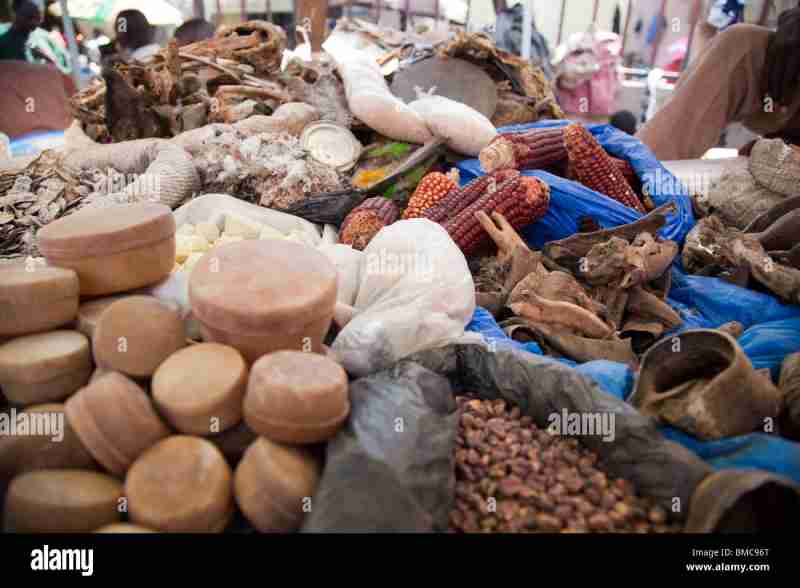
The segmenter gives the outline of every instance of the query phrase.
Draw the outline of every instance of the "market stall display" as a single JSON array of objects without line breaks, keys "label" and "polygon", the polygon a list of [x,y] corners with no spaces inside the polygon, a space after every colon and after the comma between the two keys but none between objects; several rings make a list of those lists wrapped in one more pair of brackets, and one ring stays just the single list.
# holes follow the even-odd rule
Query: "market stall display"
[{"label": "market stall display", "polygon": [[[542,72],[479,34],[458,33],[434,46],[344,20],[319,55],[285,54],[286,34],[272,23],[252,21],[221,28],[214,37],[179,49],[172,43],[146,64],[114,66],[72,101],[76,120],[61,148],[28,159],[0,161],[0,258],[0,328],[0,417],[61,416],[65,427],[59,444],[40,433],[22,438],[0,434],[0,485],[5,529],[16,531],[179,532],[412,531],[465,532],[663,532],[775,529],[779,512],[800,508],[797,379],[800,342],[800,259],[797,149],[767,138],[756,144],[748,160],[703,194],[690,194],[639,141],[614,129],[566,121]],[[456,81],[436,87],[450,61],[471,74],[475,88]],[[114,502],[125,495],[124,513]]]}]

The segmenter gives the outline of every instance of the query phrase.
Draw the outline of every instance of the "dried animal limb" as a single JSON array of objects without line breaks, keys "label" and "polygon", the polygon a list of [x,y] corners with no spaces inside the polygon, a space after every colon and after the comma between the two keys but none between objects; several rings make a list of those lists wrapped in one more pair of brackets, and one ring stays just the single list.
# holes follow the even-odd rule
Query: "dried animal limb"
[{"label": "dried animal limb", "polygon": [[566,302],[548,300],[527,289],[521,288],[522,281],[510,296],[508,305],[515,314],[533,321],[558,325],[571,329],[575,332],[593,338],[604,339],[613,335],[613,330],[595,315],[591,312],[574,304]]},{"label": "dried animal limb", "polygon": [[651,319],[659,321],[669,330],[676,328],[683,324],[683,321],[678,313],[667,303],[655,295],[648,292],[640,286],[629,289],[628,311],[642,319]]},{"label": "dried animal limb", "polygon": [[605,360],[623,363],[630,365],[636,365],[638,361],[629,339],[592,339],[558,331],[549,324],[531,321],[517,317],[501,324],[505,332],[514,340],[535,340],[550,355],[559,355],[580,363],[598,360]]},{"label": "dried animal limb", "polygon": [[544,257],[559,266],[565,268],[574,273],[578,271],[581,258],[585,257],[595,245],[606,242],[613,237],[618,237],[627,241],[632,241],[642,232],[656,234],[660,228],[666,224],[666,215],[676,211],[674,203],[668,203],[658,208],[642,218],[632,223],[591,233],[580,233],[564,239],[547,243],[542,250]]}]

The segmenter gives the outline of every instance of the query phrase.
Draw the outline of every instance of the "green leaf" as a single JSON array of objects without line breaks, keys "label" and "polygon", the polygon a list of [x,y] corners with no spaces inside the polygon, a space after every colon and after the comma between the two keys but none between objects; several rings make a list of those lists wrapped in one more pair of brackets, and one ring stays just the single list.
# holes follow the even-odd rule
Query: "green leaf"
[{"label": "green leaf", "polygon": [[411,150],[411,144],[393,142],[371,150],[366,155],[367,158],[373,158],[390,156],[393,158],[398,159],[407,155]]}]

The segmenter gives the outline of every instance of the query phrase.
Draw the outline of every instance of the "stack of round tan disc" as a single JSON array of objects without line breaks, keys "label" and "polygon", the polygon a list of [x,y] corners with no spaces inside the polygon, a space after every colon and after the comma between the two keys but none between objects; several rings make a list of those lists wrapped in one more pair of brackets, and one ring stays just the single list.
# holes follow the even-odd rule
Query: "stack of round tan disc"
[{"label": "stack of round tan disc", "polygon": [[92,345],[96,362],[99,366],[115,370],[134,377],[151,377],[159,365],[173,353],[186,345],[184,326],[178,311],[150,296],[131,296],[115,302],[105,309],[96,324]]},{"label": "stack of round tan disc", "polygon": [[169,207],[161,204],[142,202],[98,207],[88,207],[47,224],[37,234],[38,247],[50,265],[74,269],[79,276],[81,296],[101,296],[133,290],[157,283],[169,274],[175,263],[175,220]]},{"label": "stack of round tan disc", "polygon": [[82,303],[78,308],[77,325],[76,329],[91,339],[94,335],[94,331],[98,320],[103,311],[117,301],[130,296],[130,295],[121,294],[99,298]]},{"label": "stack of round tan disc", "polygon": [[122,476],[138,456],[147,449],[171,433],[156,413],[147,394],[134,382],[118,372],[112,372],[99,378],[68,399],[65,405],[65,411],[71,425],[87,450],[109,471]]},{"label": "stack of round tan disc", "polygon": [[95,533],[114,534],[130,534],[151,533],[155,533],[153,530],[128,523],[113,523],[96,530]]},{"label": "stack of round tan disc", "polygon": [[200,325],[204,340],[228,344],[238,349],[248,362],[254,362],[264,354],[283,349],[319,351],[332,321],[336,299],[338,274],[335,266],[326,256],[312,247],[284,240],[249,240],[216,247],[204,255],[193,269],[189,281],[189,298],[193,315]]},{"label": "stack of round tan disc", "polygon": [[42,265],[35,262],[17,262],[0,265],[0,340],[7,336],[15,336],[54,329],[67,323],[74,319],[78,310],[79,296],[79,287],[78,276],[73,270]]},{"label": "stack of round tan disc", "polygon": [[154,402],[159,410],[175,428],[184,433],[203,435],[222,432],[235,426],[241,421],[242,405],[247,379],[247,365],[240,352],[231,347],[215,343],[202,343],[187,347],[175,353],[160,365],[153,376],[151,388]]},{"label": "stack of round tan disc", "polygon": [[306,448],[281,445],[260,436],[247,450],[236,470],[234,480],[236,501],[249,522],[261,532],[293,532],[301,526],[304,516],[313,507],[312,500],[320,479],[319,464]]},{"label": "stack of round tan disc", "polygon": [[232,479],[231,471],[222,454],[210,441],[196,437],[180,435],[167,438],[149,449],[136,461],[127,473],[125,486],[130,518],[133,523],[164,532],[222,532],[233,514]]},{"label": "stack of round tan disc", "polygon": [[107,475],[89,471],[60,469],[28,472],[15,477],[8,489],[5,506],[5,526],[7,531],[20,533],[41,532],[85,533],[120,520],[120,500],[123,495],[123,486],[119,481]]},{"label": "stack of round tan disc", "polygon": [[60,330],[51,332],[22,336],[11,340],[0,346],[0,384],[7,399],[14,404],[28,405],[60,400],[71,394],[88,382],[92,371],[92,362],[89,340],[80,332],[68,330]]},{"label": "stack of round tan disc", "polygon": [[33,406],[17,414],[15,420],[27,423],[28,428],[24,434],[0,435],[0,481],[9,479],[15,475],[28,471],[47,469],[95,469],[94,461],[77,436],[64,415],[64,404],[52,403]]},{"label": "stack of round tan disc", "polygon": [[320,354],[291,351],[278,351],[261,358],[253,365],[244,404],[244,417],[249,427],[257,433],[279,442],[292,443],[316,443],[329,439],[343,424],[349,413],[348,381],[346,372],[338,363]]}]

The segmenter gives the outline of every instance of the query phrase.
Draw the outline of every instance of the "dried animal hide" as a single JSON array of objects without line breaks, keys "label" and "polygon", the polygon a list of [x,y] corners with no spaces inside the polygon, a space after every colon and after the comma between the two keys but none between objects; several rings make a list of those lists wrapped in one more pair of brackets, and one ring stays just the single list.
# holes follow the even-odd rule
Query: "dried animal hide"
[{"label": "dried animal hide", "polygon": [[778,264],[765,252],[763,247],[755,237],[725,226],[718,217],[713,216],[700,220],[687,237],[683,253],[684,267],[691,273],[700,273],[708,267],[715,267],[719,270],[743,274],[754,279],[785,301],[796,304],[800,303],[800,270]]},{"label": "dried animal hide", "polygon": [[296,59],[288,64],[285,76],[281,78],[294,101],[302,102],[313,106],[319,113],[321,120],[329,121],[348,128],[353,124],[353,118],[348,107],[343,83],[338,77],[332,64],[315,62],[311,64],[305,64]]},{"label": "dried animal hide", "polygon": [[617,237],[631,243],[641,233],[657,234],[658,230],[666,223],[666,215],[675,212],[675,207],[674,203],[668,203],[656,209],[636,222],[609,229],[588,233],[579,233],[564,239],[547,243],[542,251],[545,260],[549,262],[548,267],[552,267],[564,269],[575,275],[579,275],[581,259],[585,257],[595,245],[606,243],[613,237]]},{"label": "dried animal hide", "polygon": [[536,341],[548,355],[567,358],[580,363],[598,360],[607,360],[634,366],[638,364],[638,360],[631,346],[631,341],[627,339],[621,340],[616,338],[602,339],[593,339],[563,332],[546,323],[536,322],[517,317],[501,324],[507,334],[512,338],[519,341]]},{"label": "dried animal hide", "polygon": [[753,147],[749,162],[749,169],[758,184],[771,191],[786,197],[800,196],[800,147],[787,145],[782,139],[760,139]]},{"label": "dried animal hide", "polygon": [[461,33],[456,34],[454,39],[439,46],[436,52],[441,56],[459,57],[482,67],[498,85],[498,106],[492,121],[496,127],[533,122],[543,119],[562,119],[565,115],[558,105],[552,87],[539,67],[508,52],[498,49],[490,37],[479,33]]},{"label": "dried animal hide", "polygon": [[747,169],[727,169],[719,180],[712,185],[705,197],[698,197],[696,201],[699,208],[705,216],[715,214],[721,218],[725,224],[738,228],[743,229],[756,218],[783,201],[786,197],[759,184]]},{"label": "dried animal hide", "polygon": [[671,241],[655,240],[650,233],[644,232],[636,236],[632,243],[617,237],[612,237],[609,241],[595,245],[580,264],[580,275],[591,285],[609,285],[627,288],[652,281],[666,272],[678,252],[678,245]]}]

